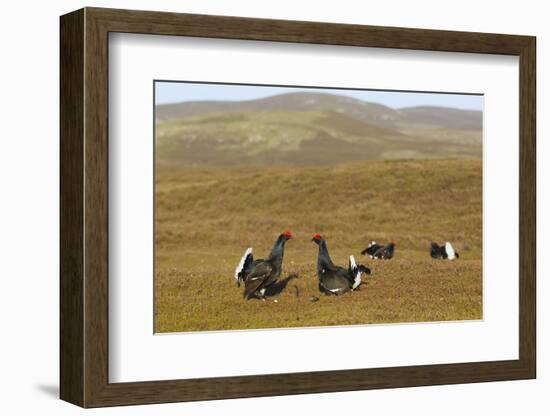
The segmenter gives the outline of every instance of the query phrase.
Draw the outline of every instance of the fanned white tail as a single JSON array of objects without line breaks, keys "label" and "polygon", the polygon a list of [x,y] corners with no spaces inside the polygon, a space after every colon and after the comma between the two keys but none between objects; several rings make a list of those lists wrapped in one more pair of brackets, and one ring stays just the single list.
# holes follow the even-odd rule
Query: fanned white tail
[{"label": "fanned white tail", "polygon": [[447,254],[447,258],[450,260],[456,259],[455,258],[455,252],[450,242],[446,242],[445,245],[445,250]]},{"label": "fanned white tail", "polygon": [[352,290],[358,287],[361,282],[361,273],[358,269],[355,259],[353,255],[351,255],[349,259],[351,271],[355,274],[354,278],[354,282],[352,286]]},{"label": "fanned white tail", "polygon": [[242,277],[241,273],[243,270],[247,257],[252,254],[252,248],[247,248],[238,265],[235,270],[235,278],[239,284],[240,281],[242,281]]}]

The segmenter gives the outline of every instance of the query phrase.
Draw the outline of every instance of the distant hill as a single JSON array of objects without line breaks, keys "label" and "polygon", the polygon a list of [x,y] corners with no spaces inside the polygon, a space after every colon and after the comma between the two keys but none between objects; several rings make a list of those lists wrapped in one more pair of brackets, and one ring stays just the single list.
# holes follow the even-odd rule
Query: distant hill
[{"label": "distant hill", "polygon": [[289,93],[255,100],[231,102],[225,101],[200,101],[156,106],[156,146],[158,162],[179,165],[244,164],[323,164],[352,160],[418,158],[481,157],[481,112],[439,107],[415,107],[396,110],[379,104],[371,103],[348,97],[325,93]]},{"label": "distant hill", "polygon": [[282,94],[260,99],[241,101],[199,101],[160,105],[156,107],[156,120],[163,121],[184,118],[209,113],[252,111],[270,111],[274,110],[289,111],[333,111],[344,114],[350,117],[387,127],[394,127],[402,125],[426,125],[437,127],[480,130],[482,123],[482,111],[464,110],[452,108],[429,106],[410,107],[397,110],[380,104],[366,102],[350,97],[326,93],[300,93]]},{"label": "distant hill", "polygon": [[482,124],[482,111],[465,110],[450,108],[427,106],[420,106],[418,107],[413,107],[400,109],[399,112],[405,118],[404,123],[433,126],[437,126],[454,129],[462,129],[481,130]]},{"label": "distant hill", "polygon": [[267,111],[279,110],[284,111],[336,111],[366,121],[378,121],[385,123],[392,121],[401,118],[398,112],[388,107],[379,104],[369,103],[349,97],[325,93],[287,93],[260,99],[241,101],[200,101],[161,105],[157,106],[156,116],[158,120],[167,120],[183,118],[214,112]]}]

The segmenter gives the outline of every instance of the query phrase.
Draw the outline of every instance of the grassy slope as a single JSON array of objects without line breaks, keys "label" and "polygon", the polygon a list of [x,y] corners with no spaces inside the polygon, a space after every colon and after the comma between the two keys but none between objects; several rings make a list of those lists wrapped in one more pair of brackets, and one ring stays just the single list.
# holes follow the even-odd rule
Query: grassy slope
[{"label": "grassy slope", "polygon": [[332,111],[251,111],[212,113],[181,119],[157,123],[157,160],[164,164],[188,165],[291,164],[330,164],[352,160],[400,159],[407,158],[479,157],[481,150],[481,130],[456,130],[437,128],[427,126],[423,128],[402,126],[398,129],[382,127],[355,119],[344,114]]},{"label": "grassy slope", "polygon": [[[156,332],[398,322],[471,319],[481,319],[481,160],[459,160],[354,162],[328,167],[158,168],[156,180]],[[278,303],[242,300],[242,291],[235,287],[233,271],[246,247],[253,246],[256,256],[265,256],[279,232],[289,227],[296,236],[287,245],[283,275],[298,274],[277,297]],[[326,236],[333,261],[345,265],[350,254],[372,267],[373,272],[362,290],[340,297],[325,297],[318,293],[315,271],[316,247],[309,239],[317,232]],[[395,259],[385,262],[368,261],[358,254],[372,238],[383,242],[394,238],[398,244]],[[438,241],[451,240],[462,257],[456,262],[430,260],[427,249],[431,240]],[[308,300],[313,294],[321,299],[313,303]]]}]

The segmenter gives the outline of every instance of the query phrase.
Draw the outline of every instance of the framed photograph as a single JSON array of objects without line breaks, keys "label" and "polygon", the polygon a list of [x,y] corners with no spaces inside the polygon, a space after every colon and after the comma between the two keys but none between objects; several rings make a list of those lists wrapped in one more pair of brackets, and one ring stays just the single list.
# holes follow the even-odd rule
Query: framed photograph
[{"label": "framed photograph", "polygon": [[93,407],[525,379],[536,378],[535,173],[535,37],[90,8],[61,16],[61,211],[60,398],[83,407]]}]

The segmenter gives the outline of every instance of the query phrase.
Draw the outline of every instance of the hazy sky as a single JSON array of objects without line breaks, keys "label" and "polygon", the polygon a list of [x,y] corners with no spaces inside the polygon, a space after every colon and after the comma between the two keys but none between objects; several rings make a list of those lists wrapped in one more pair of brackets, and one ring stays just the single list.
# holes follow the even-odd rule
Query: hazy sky
[{"label": "hazy sky", "polygon": [[174,103],[188,101],[204,101],[208,100],[231,101],[251,100],[291,92],[312,92],[329,93],[348,96],[365,101],[379,103],[394,108],[399,108],[423,105],[440,106],[464,109],[482,110],[483,104],[483,95],[473,95],[438,93],[397,92],[389,91],[353,90],[315,88],[281,87],[256,86],[250,85],[209,84],[156,81],[155,86],[156,104]]}]

